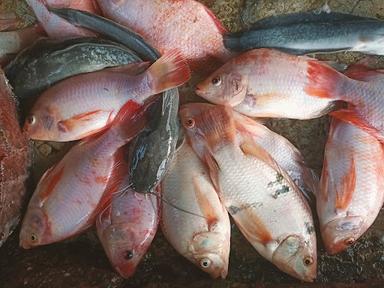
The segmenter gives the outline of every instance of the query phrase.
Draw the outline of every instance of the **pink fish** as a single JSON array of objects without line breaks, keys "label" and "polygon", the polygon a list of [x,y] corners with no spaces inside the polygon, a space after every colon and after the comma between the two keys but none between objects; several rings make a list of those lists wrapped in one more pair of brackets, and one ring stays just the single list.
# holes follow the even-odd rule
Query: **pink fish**
[{"label": "pink fish", "polygon": [[120,173],[126,172],[126,168],[122,168],[122,154],[118,152],[120,147],[124,145],[146,126],[146,121],[141,116],[132,116],[129,105],[123,107],[113,123],[112,127],[102,135],[80,142],[69,151],[60,162],[45,173],[38,184],[34,193],[29,203],[27,212],[24,218],[20,234],[20,246],[26,249],[59,241],[80,233],[93,224],[98,212],[102,209],[119,186]]},{"label": "pink fish", "polygon": [[[138,193],[131,189],[127,188],[113,196],[111,205],[99,215],[96,222],[97,234],[112,265],[122,277],[127,278],[131,277],[135,272],[137,267],[149,248],[156,233],[160,216],[160,201],[155,195],[149,194]],[[123,187],[127,187],[127,183],[123,183]]]},{"label": "pink fish", "polygon": [[126,103],[130,103],[133,110],[143,105],[148,98],[163,91],[181,85],[190,78],[190,71],[186,61],[174,50],[162,57],[144,72],[136,75],[131,75],[147,67],[147,63],[130,64],[122,68],[113,68],[101,71],[75,76],[62,81],[43,92],[33,107],[24,127],[32,139],[55,141],[71,141],[81,139],[98,132],[114,119],[120,108]]},{"label": "pink fish", "polygon": [[178,48],[188,61],[194,71],[198,69],[202,72],[206,72],[212,64],[218,63],[222,63],[227,60],[230,54],[223,45],[223,33],[225,29],[219,21],[209,9],[197,1],[191,0],[122,0],[118,1],[102,0],[97,0],[98,4],[105,16],[117,22],[130,28],[143,36],[148,43],[158,49],[161,53],[165,53],[172,49]]}]

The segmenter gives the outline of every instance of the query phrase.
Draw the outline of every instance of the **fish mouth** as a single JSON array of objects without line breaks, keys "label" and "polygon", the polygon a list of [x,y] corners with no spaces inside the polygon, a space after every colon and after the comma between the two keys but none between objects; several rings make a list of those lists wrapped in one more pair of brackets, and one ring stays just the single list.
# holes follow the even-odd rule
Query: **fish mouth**
[{"label": "fish mouth", "polygon": [[329,222],[321,229],[322,239],[328,254],[333,255],[342,252],[355,243],[357,239],[361,236],[364,231],[363,226],[364,222],[361,216],[350,216],[347,217],[336,219]]}]

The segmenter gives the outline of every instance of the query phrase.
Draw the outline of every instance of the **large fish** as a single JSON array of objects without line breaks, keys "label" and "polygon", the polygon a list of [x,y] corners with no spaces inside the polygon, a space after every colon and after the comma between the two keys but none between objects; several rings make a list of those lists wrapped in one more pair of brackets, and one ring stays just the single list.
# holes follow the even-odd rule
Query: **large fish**
[{"label": "large fish", "polygon": [[283,271],[304,281],[313,281],[316,276],[317,265],[316,238],[311,211],[300,191],[287,174],[278,165],[267,152],[252,139],[249,135],[236,132],[236,127],[231,108],[223,106],[217,106],[205,112],[187,105],[180,108],[181,120],[189,139],[194,149],[209,168],[210,176],[218,191],[220,199],[245,237],[261,255],[270,261]]},{"label": "large fish", "polygon": [[222,34],[225,29],[211,11],[202,4],[196,1],[192,0],[175,1],[171,0],[126,0],[120,1],[98,0],[99,6],[105,16],[132,29],[142,35],[147,42],[163,53],[175,48],[179,49],[184,57],[189,61],[193,70],[200,69],[207,69],[207,63],[212,62],[221,63],[227,59],[230,54],[224,47]]},{"label": "large fish", "polygon": [[32,139],[56,141],[71,141],[81,139],[99,131],[112,121],[121,107],[126,103],[130,103],[133,108],[142,106],[147,99],[151,96],[182,84],[190,78],[190,71],[187,64],[178,52],[174,50],[162,57],[144,72],[134,75],[130,75],[138,72],[148,63],[131,64],[126,67],[79,75],[64,80],[44,91],[34,105],[26,121],[25,128]]},{"label": "large fish", "polygon": [[0,172],[0,246],[3,244],[19,222],[23,206],[25,203],[25,197],[26,189],[25,182],[28,176],[29,156],[29,147],[27,137],[22,132],[18,122],[16,104],[15,98],[2,70],[0,68]]},{"label": "large fish", "polygon": [[371,226],[381,209],[384,199],[384,150],[382,145],[375,137],[355,126],[337,119],[333,119],[328,140],[325,151],[323,172],[322,172],[320,192],[317,198],[317,212],[319,217],[321,234],[327,251],[331,254],[339,253],[355,243],[360,236]]},{"label": "large fish", "polygon": [[166,202],[163,206],[161,225],[163,233],[168,240],[178,252],[205,272],[209,274],[214,278],[220,277],[224,279],[227,275],[229,258],[230,242],[230,224],[228,214],[219,199],[216,191],[209,177],[208,172],[188,143],[184,142],[178,149],[170,168],[162,183],[163,195]]},{"label": "large fish", "polygon": [[262,19],[253,24],[251,29],[225,35],[224,38],[224,44],[228,49],[238,51],[244,51],[259,48],[274,48],[285,51],[292,54],[301,54],[321,52],[354,51],[370,54],[384,55],[384,51],[383,47],[384,41],[384,22],[377,19],[346,14],[334,12],[304,12],[282,15],[278,15]]},{"label": "large fish", "polygon": [[196,93],[202,97],[213,103],[230,105],[237,111],[252,117],[263,117],[305,119],[315,118],[330,112],[336,101],[341,100],[353,104],[349,110],[341,110],[337,112],[337,117],[345,119],[365,129],[384,141],[384,107],[383,86],[374,82],[368,83],[351,79],[318,60],[304,56],[291,55],[272,49],[256,49],[244,53],[232,59],[220,68],[204,81],[197,86]]},{"label": "large fish", "polygon": [[131,277],[135,272],[138,265],[146,253],[156,233],[160,217],[160,203],[159,198],[155,195],[138,193],[130,188],[123,189],[130,186],[125,180],[122,184],[122,191],[118,192],[114,195],[110,206],[99,215],[96,222],[97,234],[112,265],[119,273],[122,277],[127,278]]},{"label": "large fish", "polygon": [[20,246],[26,249],[59,241],[80,233],[92,225],[98,213],[108,202],[113,194],[119,189],[122,175],[126,173],[122,160],[123,156],[120,148],[132,139],[139,131],[145,127],[145,119],[142,113],[132,116],[131,108],[129,104],[123,107],[107,132],[97,137],[91,138],[79,143],[70,150],[59,163],[47,171],[40,180],[29,203],[27,212],[24,218],[20,234]]}]

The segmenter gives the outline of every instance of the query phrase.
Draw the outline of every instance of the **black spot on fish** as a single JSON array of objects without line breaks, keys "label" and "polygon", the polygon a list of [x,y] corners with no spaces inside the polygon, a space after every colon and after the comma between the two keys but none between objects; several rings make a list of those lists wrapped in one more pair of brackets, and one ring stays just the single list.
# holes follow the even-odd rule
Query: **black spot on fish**
[{"label": "black spot on fish", "polygon": [[232,215],[234,215],[243,209],[240,208],[235,206],[229,206],[228,208],[228,212]]},{"label": "black spot on fish", "polygon": [[106,91],[109,92],[109,89],[105,87],[106,88],[102,88]]},{"label": "black spot on fish", "polygon": [[290,190],[289,186],[283,185],[282,186],[280,189],[276,190],[274,194],[271,196],[276,199],[282,194],[288,193]]},{"label": "black spot on fish", "polygon": [[272,182],[268,183],[268,187],[272,187],[277,184],[282,184],[284,178],[282,174],[278,173],[276,175],[276,180]]},{"label": "black spot on fish", "polygon": [[304,223],[308,234],[311,234],[315,232],[315,228],[314,227],[311,223],[307,222]]}]

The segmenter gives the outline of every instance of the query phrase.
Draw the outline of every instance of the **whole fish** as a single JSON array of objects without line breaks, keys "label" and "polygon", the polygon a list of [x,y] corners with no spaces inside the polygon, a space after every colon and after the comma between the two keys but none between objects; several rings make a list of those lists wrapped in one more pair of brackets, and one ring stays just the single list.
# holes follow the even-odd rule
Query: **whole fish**
[{"label": "whole fish", "polygon": [[202,4],[197,1],[191,0],[175,1],[171,0],[125,0],[120,1],[98,0],[99,6],[105,16],[132,29],[144,37],[148,43],[163,53],[176,48],[180,50],[182,54],[188,61],[191,66],[192,70],[208,68],[207,64],[220,63],[228,58],[230,54],[225,48],[223,44],[223,34],[226,30],[210,10]]},{"label": "whole fish", "polygon": [[228,34],[224,36],[224,44],[228,49],[236,51],[244,51],[259,48],[275,48],[296,55],[321,52],[354,51],[369,54],[384,55],[383,42],[384,44],[384,22],[378,19],[358,16],[334,12],[322,12],[303,12],[274,16],[259,20],[248,30]]},{"label": "whole fish", "polygon": [[0,68],[0,172],[0,246],[3,244],[19,222],[22,210],[25,203],[26,189],[25,182],[28,175],[28,168],[30,160],[29,147],[26,135],[22,133],[17,117],[16,100],[2,70]]},{"label": "whole fish", "polygon": [[381,209],[384,199],[384,150],[382,145],[375,137],[355,126],[337,119],[333,119],[328,140],[325,148],[324,165],[321,180],[320,192],[317,198],[317,212],[319,217],[321,233],[326,250],[331,254],[336,254],[346,249],[357,241],[373,223]]},{"label": "whole fish", "polygon": [[110,41],[94,38],[85,38],[69,39],[62,41],[44,39],[38,40],[31,46],[24,50],[6,67],[5,71],[17,97],[21,100],[28,98],[34,98],[50,86],[66,78],[83,73],[97,71],[102,69],[140,61],[140,58],[132,51],[119,44]]},{"label": "whole fish", "polygon": [[97,234],[112,265],[119,273],[122,277],[127,278],[131,277],[135,272],[138,265],[147,251],[156,233],[160,216],[160,204],[157,197],[151,194],[147,195],[135,192],[132,188],[124,189],[124,187],[129,187],[129,183],[123,182],[123,192],[116,193],[112,199],[111,205],[99,215],[96,222]]},{"label": "whole fish", "polygon": [[373,82],[368,83],[351,79],[318,60],[303,56],[297,56],[291,55],[271,49],[256,49],[244,53],[228,62],[197,86],[195,93],[213,103],[230,105],[238,112],[254,117],[265,117],[303,119],[315,118],[326,114],[332,110],[336,101],[341,100],[353,104],[349,110],[341,110],[336,113],[337,117],[350,121],[368,131],[384,141],[384,107],[383,86]]},{"label": "whole fish", "polygon": [[[178,117],[179,97],[178,89],[174,88],[163,93],[162,98],[155,102],[151,108],[153,116],[146,130],[140,134],[131,146],[132,155],[130,171],[132,186],[135,191],[145,193],[153,190],[160,183],[169,167],[173,157],[179,136],[179,121]],[[158,51],[145,42],[141,36],[128,28],[105,18],[82,11],[63,8],[65,9],[51,9],[52,12],[64,18],[73,24],[90,29],[109,38],[119,42],[133,50],[145,60],[156,61],[160,55]]]},{"label": "whole fish", "polygon": [[267,152],[246,134],[237,133],[236,127],[231,108],[223,106],[217,106],[205,112],[187,105],[181,107],[181,121],[186,131],[188,138],[194,149],[209,168],[211,178],[216,187],[222,202],[244,236],[262,256],[290,275],[304,281],[313,281],[316,276],[317,262],[315,229],[310,209],[298,188],[286,173],[278,165]]},{"label": "whole fish", "polygon": [[190,78],[190,71],[187,64],[175,49],[162,57],[144,72],[137,75],[126,75],[141,70],[146,63],[132,64],[122,68],[110,68],[113,70],[101,71],[75,76],[62,81],[44,91],[34,105],[27,119],[24,127],[32,139],[55,141],[71,141],[81,139],[98,132],[113,120],[120,108],[126,103],[130,103],[133,110],[143,105],[146,100],[151,96],[182,84]]},{"label": "whole fish", "polygon": [[214,278],[220,277],[224,279],[227,275],[229,258],[230,242],[230,224],[228,214],[219,199],[216,191],[209,177],[208,172],[202,163],[189,145],[185,141],[178,149],[170,168],[162,183],[163,195],[164,199],[171,204],[164,203],[163,208],[161,224],[163,233],[167,239],[178,252],[205,272],[209,274]]},{"label": "whole fish", "polygon": [[82,1],[60,1],[52,0],[48,1],[49,3],[45,0],[26,0],[27,4],[31,7],[34,13],[40,24],[44,29],[50,38],[58,39],[71,38],[83,37],[90,36],[95,36],[95,33],[88,31],[88,30],[76,27],[55,14],[51,13],[48,9],[49,6],[56,7],[63,5],[66,7],[69,2],[73,2],[74,5],[70,5],[71,8],[86,9],[90,9],[92,13],[94,10],[94,5],[83,5]]},{"label": "whole fish", "polygon": [[123,156],[120,148],[132,139],[139,131],[145,127],[145,118],[137,115],[132,116],[130,104],[128,104],[123,107],[107,132],[99,136],[80,142],[69,151],[60,162],[45,173],[39,182],[29,203],[27,212],[24,218],[20,234],[20,246],[26,249],[59,241],[80,233],[92,225],[96,217],[120,186],[122,174],[126,173],[123,163]]}]

